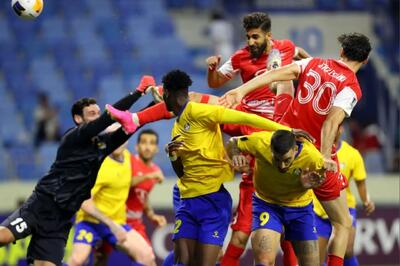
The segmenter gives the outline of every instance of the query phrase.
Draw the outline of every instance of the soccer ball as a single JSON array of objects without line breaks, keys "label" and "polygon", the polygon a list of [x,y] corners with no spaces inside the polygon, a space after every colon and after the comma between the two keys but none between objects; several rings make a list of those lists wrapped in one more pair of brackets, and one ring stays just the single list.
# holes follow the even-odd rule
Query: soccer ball
[{"label": "soccer ball", "polygon": [[33,19],[39,16],[41,13],[43,9],[43,0],[11,0],[11,5],[16,14],[21,17],[27,19]]}]

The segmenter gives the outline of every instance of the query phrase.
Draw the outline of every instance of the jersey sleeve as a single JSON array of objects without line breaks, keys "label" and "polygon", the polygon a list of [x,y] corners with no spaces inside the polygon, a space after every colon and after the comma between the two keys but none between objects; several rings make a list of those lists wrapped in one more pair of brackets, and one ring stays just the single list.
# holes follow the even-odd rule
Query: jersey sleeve
[{"label": "jersey sleeve", "polygon": [[308,168],[312,169],[319,172],[319,171],[323,171],[324,162],[322,154],[319,151],[314,145],[308,142],[304,142],[304,144],[303,144],[306,150],[307,148],[307,164],[310,163],[312,164],[307,166],[309,167]]},{"label": "jersey sleeve", "polygon": [[257,132],[250,135],[239,137],[238,137],[237,141],[237,145],[239,149],[243,152],[251,154],[255,156],[263,154],[263,150],[265,153],[270,151],[269,146],[268,144],[271,142],[267,142],[263,141],[269,136],[273,134],[269,132]]},{"label": "jersey sleeve", "polygon": [[282,41],[282,50],[281,54],[283,54],[282,59],[282,66],[284,66],[292,63],[293,62],[293,58],[295,55],[296,51],[296,47],[294,43],[290,40],[287,39]]},{"label": "jersey sleeve", "polygon": [[218,124],[221,122],[222,118],[225,108],[221,106],[205,104],[191,102],[190,107],[189,114],[192,119],[192,121],[206,125]]},{"label": "jersey sleeve", "polygon": [[355,181],[361,181],[366,179],[366,171],[363,159],[361,155],[358,151],[355,151],[354,156],[354,167],[352,173],[352,177],[353,177]]},{"label": "jersey sleeve", "polygon": [[351,113],[358,101],[358,99],[357,95],[354,90],[350,87],[345,87],[337,94],[334,100],[333,105],[333,106],[338,107],[344,110],[346,117],[350,117]]},{"label": "jersey sleeve", "polygon": [[295,64],[299,66],[299,73],[302,74],[307,66],[313,58],[307,58],[305,59],[299,60],[294,62]]},{"label": "jersey sleeve", "polygon": [[223,64],[218,70],[218,71],[226,77],[230,79],[232,79],[239,71],[239,69],[235,68],[234,64],[232,62],[233,56]]}]

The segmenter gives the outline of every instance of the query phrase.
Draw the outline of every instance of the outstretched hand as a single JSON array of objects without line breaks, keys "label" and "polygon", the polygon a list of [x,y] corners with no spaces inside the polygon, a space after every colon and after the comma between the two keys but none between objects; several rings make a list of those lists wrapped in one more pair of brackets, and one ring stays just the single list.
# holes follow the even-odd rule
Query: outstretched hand
[{"label": "outstretched hand", "polygon": [[227,92],[222,96],[220,98],[218,103],[223,106],[227,108],[233,108],[237,105],[240,104],[241,101],[244,96],[241,92],[240,90],[234,89]]},{"label": "outstretched hand", "polygon": [[308,168],[301,174],[300,179],[301,183],[303,187],[308,189],[311,188],[315,188],[319,186],[324,182],[325,178],[325,177],[321,175],[317,172],[315,171],[310,171]]},{"label": "outstretched hand", "polygon": [[177,158],[179,150],[183,147],[184,143],[183,141],[178,141],[177,139],[182,135],[176,135],[167,145],[166,143],[165,150],[167,154],[168,154],[170,158]]}]

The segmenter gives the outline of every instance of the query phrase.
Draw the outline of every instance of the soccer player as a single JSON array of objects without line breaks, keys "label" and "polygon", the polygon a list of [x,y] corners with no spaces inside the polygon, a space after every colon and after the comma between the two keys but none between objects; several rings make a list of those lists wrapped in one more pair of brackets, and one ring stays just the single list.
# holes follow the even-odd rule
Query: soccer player
[{"label": "soccer player", "polygon": [[139,154],[131,156],[132,176],[132,184],[126,204],[127,208],[127,223],[140,234],[141,234],[146,241],[150,243],[143,220],[143,212],[149,220],[155,223],[160,227],[166,225],[166,219],[164,216],[156,214],[149,204],[148,196],[154,186],[164,180],[164,176],[161,170],[153,161],[154,156],[158,153],[158,134],[154,130],[149,129],[143,130],[138,134],[136,150]]},{"label": "soccer player", "polygon": [[[336,144],[337,155],[340,165],[340,170],[343,175],[347,177],[349,181],[354,180],[356,184],[359,195],[362,201],[364,210],[367,215],[370,215],[376,207],[369,197],[366,184],[366,172],[363,159],[358,150],[354,148],[345,141],[341,140],[340,137],[343,131],[343,127],[341,126],[337,137]],[[319,245],[321,266],[323,265],[326,259],[326,250],[329,239],[332,233],[332,226],[325,211],[317,198],[314,198],[314,211],[316,215],[316,225],[319,238]],[[346,190],[347,202],[352,219],[352,226],[344,259],[344,266],[359,266],[357,258],[354,254],[353,249],[356,230],[356,200],[349,186]]]},{"label": "soccer player", "polygon": [[259,132],[246,136],[231,138],[227,148],[228,154],[236,166],[242,166],[243,163],[241,153],[248,153],[256,157],[254,180],[255,193],[253,193],[252,210],[253,221],[252,226],[252,245],[256,265],[274,265],[283,229],[286,239],[291,241],[295,249],[300,265],[318,265],[319,258],[317,239],[314,221],[312,198],[312,191],[308,189],[313,186],[317,186],[322,182],[324,173],[323,164],[323,157],[311,142],[296,142],[295,134],[286,130],[279,130],[275,132]]},{"label": "soccer player", "polygon": [[[240,74],[242,81],[246,82],[268,70],[292,63],[293,58],[305,58],[310,56],[301,48],[297,47],[291,40],[277,40],[272,38],[271,23],[269,16],[265,13],[256,12],[246,15],[243,19],[243,27],[246,32],[247,42],[247,46],[237,51],[217,70],[221,58],[218,56],[209,57],[206,61],[208,66],[208,85],[212,88],[220,88],[232,79],[235,75]],[[252,195],[254,188],[251,174],[243,173],[240,185],[240,197],[237,209],[237,214],[231,226],[233,230],[231,240],[227,248],[222,261],[222,265],[239,265],[239,259],[244,251],[251,232],[251,228],[252,218],[251,213]],[[275,119],[280,118],[286,108],[284,105],[290,103],[291,99],[280,99],[279,109],[275,109],[275,90],[282,91],[290,91],[292,87],[291,81],[285,83],[281,83],[272,90],[269,86],[265,86],[245,96],[241,102],[234,108],[237,110],[252,113],[271,119]],[[256,130],[247,126],[241,126],[228,124],[222,126],[223,132],[233,136],[248,135]],[[217,103],[216,96],[204,96],[200,98],[202,102],[208,101]]]},{"label": "soccer player", "polygon": [[[77,126],[67,131],[62,138],[55,161],[47,174],[40,179],[32,194],[22,206],[1,223],[0,230],[0,247],[31,235],[32,235],[27,254],[28,262],[37,265],[61,265],[65,246],[71,226],[71,219],[80,207],[83,201],[90,198],[90,191],[94,185],[100,167],[104,159],[127,140],[131,136],[126,134],[122,128],[112,133],[100,134],[104,129],[115,122],[107,112],[101,113],[95,99],[89,98],[83,98],[73,104],[71,111],[73,120]],[[139,99],[149,85],[154,85],[154,79],[145,77],[138,88],[113,105],[117,108],[127,110]]]},{"label": "soccer player", "polygon": [[[127,199],[131,185],[131,155],[126,148],[127,143],[124,144],[112,152],[103,162],[98,173],[95,185],[91,191],[91,198],[83,202],[81,208],[77,213],[73,249],[69,260],[68,265],[73,266],[85,265],[91,253],[92,249],[97,247],[102,241],[106,241],[112,245],[121,249],[134,260],[142,265],[155,265],[154,255],[150,246],[146,241],[136,230],[132,230],[126,223],[126,208],[125,203]],[[106,131],[111,132],[120,127],[112,125]]]},{"label": "soccer player", "polygon": [[[220,128],[220,124],[244,124],[266,130],[290,129],[289,128],[255,115],[228,109],[222,107],[192,102],[189,101],[188,89],[192,82],[190,78],[186,73],[179,70],[173,70],[163,77],[164,95],[164,100],[168,111],[172,111],[177,117],[172,132],[173,139],[180,141],[182,146],[177,155],[171,157],[172,165],[179,178],[178,185],[181,198],[177,211],[173,238],[175,243],[175,265],[190,265],[196,261],[196,265],[214,265],[226,235],[231,213],[232,202],[229,194],[223,186],[224,182],[233,178],[233,171],[226,157]],[[131,132],[131,124],[138,120],[139,114],[132,115],[128,112],[121,112],[108,105],[108,110],[116,120],[120,122],[127,132]]]},{"label": "soccer player", "polygon": [[315,58],[304,59],[284,67],[264,73],[243,85],[226,93],[221,99],[221,103],[231,107],[235,104],[240,102],[244,95],[256,89],[276,81],[285,81],[298,79],[299,81],[296,97],[292,102],[280,122],[295,128],[300,128],[310,133],[316,140],[315,144],[323,155],[325,168],[332,170],[328,175],[323,185],[313,190],[327,212],[334,229],[327,262],[328,266],[335,265],[343,265],[343,259],[351,228],[352,221],[347,209],[345,191],[341,192],[347,185],[347,180],[340,174],[334,145],[334,141],[339,125],[343,122],[344,118],[349,116],[362,94],[357,78],[355,74],[367,62],[371,47],[369,40],[366,36],[358,33],[340,35],[338,39],[342,47],[339,60]]}]

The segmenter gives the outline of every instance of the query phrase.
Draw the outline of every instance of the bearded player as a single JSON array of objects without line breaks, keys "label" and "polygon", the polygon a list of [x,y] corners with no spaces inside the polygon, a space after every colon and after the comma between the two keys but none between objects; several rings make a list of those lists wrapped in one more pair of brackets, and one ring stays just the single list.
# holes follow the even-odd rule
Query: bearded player
[{"label": "bearded player", "polygon": [[[220,88],[228,82],[236,75],[240,74],[242,81],[246,82],[268,70],[292,63],[293,58],[298,58],[300,59],[310,57],[302,48],[298,47],[290,40],[277,40],[272,38],[271,25],[271,20],[267,14],[258,12],[247,15],[243,18],[243,27],[246,32],[247,46],[239,50],[232,55],[230,59],[226,62],[217,70],[220,60],[220,56],[212,56],[207,59],[208,69],[208,85],[212,88]],[[236,216],[232,225],[232,236],[221,263],[223,265],[239,265],[239,259],[245,249],[251,230],[251,224],[252,220],[251,211],[252,194],[254,191],[252,174],[244,173],[240,185],[240,197]],[[282,82],[274,85],[273,89],[269,86],[265,86],[245,96],[241,102],[234,108],[237,110],[252,113],[271,119],[279,119],[290,102],[291,98],[284,98],[280,99],[279,109],[275,109],[275,89],[278,93],[281,91],[288,91],[292,90],[292,82]],[[224,132],[232,136],[237,136],[249,134],[256,129],[247,126],[229,125],[224,125],[222,128]],[[199,96],[201,102],[217,103],[216,96],[204,96]]]},{"label": "bearded player", "polygon": [[314,58],[304,59],[284,67],[264,73],[236,89],[230,91],[222,97],[221,103],[231,107],[240,102],[244,96],[256,89],[276,81],[286,81],[298,79],[299,83],[296,96],[283,116],[280,123],[305,130],[311,134],[316,140],[315,144],[323,156],[325,168],[331,170],[323,184],[318,188],[314,189],[314,193],[321,202],[328,215],[334,229],[334,233],[330,244],[327,265],[343,265],[343,259],[351,229],[352,222],[346,202],[346,195],[344,189],[347,185],[347,181],[340,173],[334,143],[335,137],[339,127],[345,117],[349,117],[356,104],[360,99],[362,94],[356,75],[357,71],[367,62],[371,47],[369,39],[360,33],[342,34],[338,39],[342,47],[339,60],[331,59]]}]

